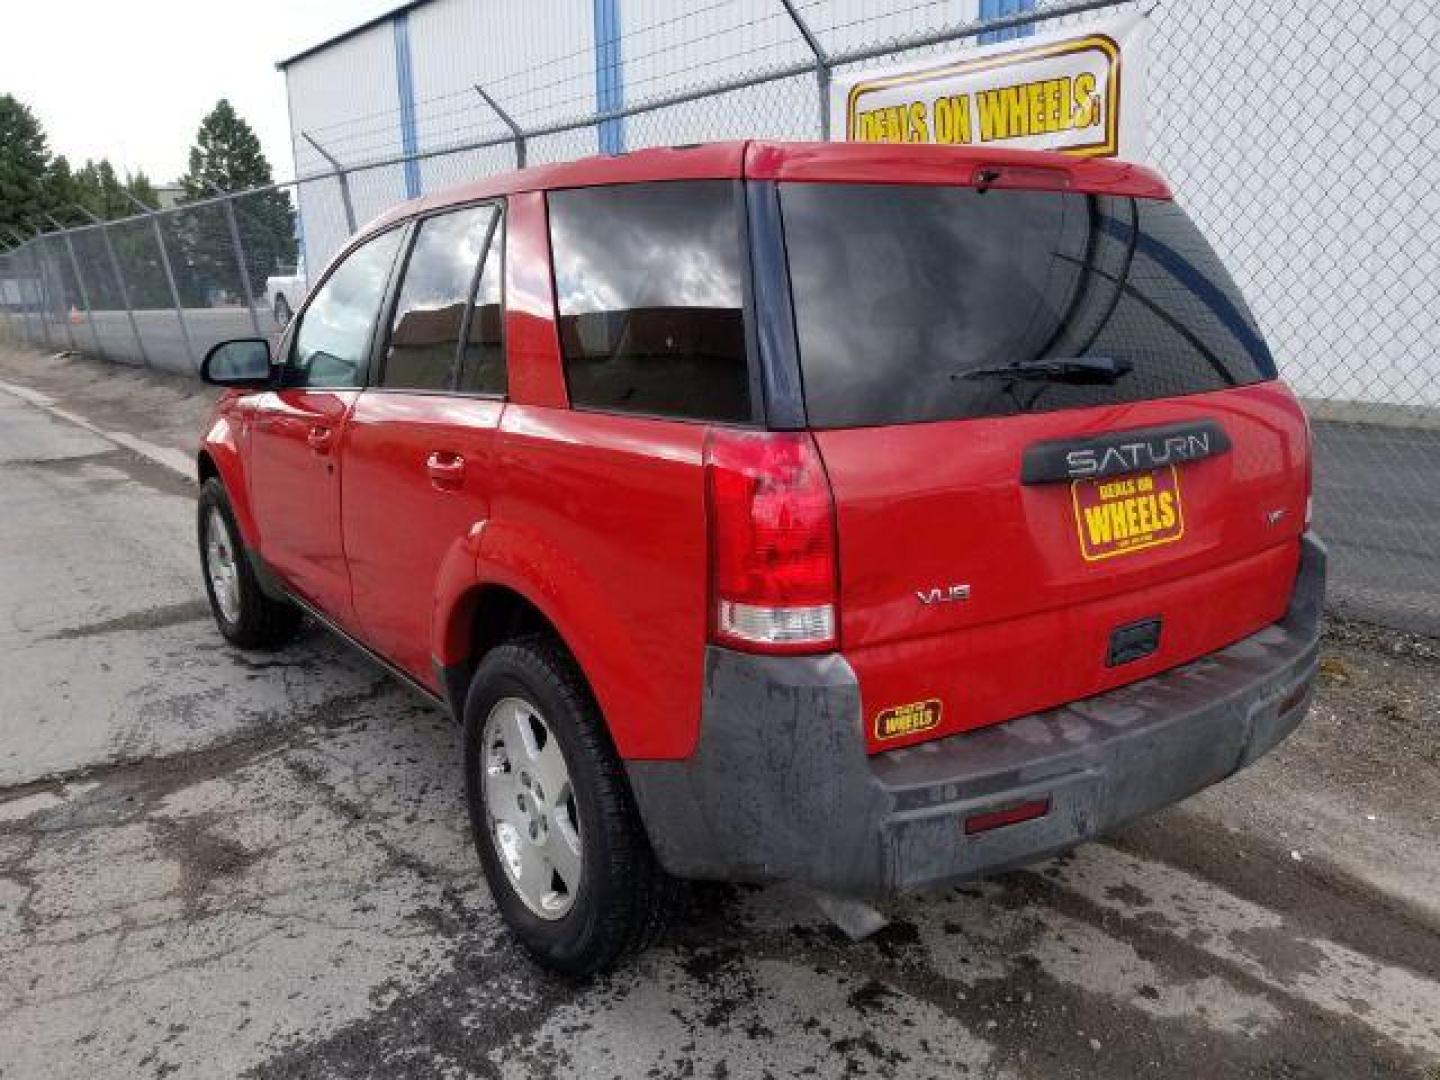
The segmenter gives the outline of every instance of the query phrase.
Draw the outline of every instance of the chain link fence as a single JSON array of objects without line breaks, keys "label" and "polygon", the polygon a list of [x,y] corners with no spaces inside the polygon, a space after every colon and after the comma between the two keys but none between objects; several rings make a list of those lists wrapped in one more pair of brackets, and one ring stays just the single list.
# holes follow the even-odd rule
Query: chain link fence
[{"label": "chain link fence", "polygon": [[[1332,605],[1343,613],[1423,633],[1440,634],[1440,240],[1440,142],[1426,135],[1440,125],[1440,11],[1428,0],[1401,0],[1379,7],[1340,0],[1258,5],[1249,0],[1167,1],[1148,9],[1153,25],[1146,103],[1150,152],[1237,277],[1291,384],[1308,404],[1316,445],[1315,519],[1333,549]],[[828,79],[850,70],[922,60],[973,44],[1140,8],[1131,0],[1038,0],[1032,11],[959,25],[953,0],[898,5],[860,0],[708,0],[679,12],[651,0],[634,0],[643,18],[621,41],[628,104],[607,114],[594,113],[594,71],[576,53],[418,103],[428,149],[402,157],[395,113],[362,116],[296,135],[299,181],[119,220],[29,236],[0,237],[0,309],[10,333],[43,348],[87,352],[121,363],[192,373],[211,344],[234,336],[275,335],[315,275],[355,228],[418,189],[427,193],[515,166],[571,159],[595,152],[603,127],[623,119],[628,149],[735,138],[825,138]]]}]

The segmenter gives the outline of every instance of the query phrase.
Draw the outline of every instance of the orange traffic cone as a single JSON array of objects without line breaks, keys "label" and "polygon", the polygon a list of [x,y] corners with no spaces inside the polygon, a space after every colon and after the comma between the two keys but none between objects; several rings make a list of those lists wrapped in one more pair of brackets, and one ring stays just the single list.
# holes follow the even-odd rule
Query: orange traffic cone
[{"label": "orange traffic cone", "polygon": [[69,315],[69,322],[74,325],[77,325],[83,322],[83,317],[77,308],[72,304]]}]

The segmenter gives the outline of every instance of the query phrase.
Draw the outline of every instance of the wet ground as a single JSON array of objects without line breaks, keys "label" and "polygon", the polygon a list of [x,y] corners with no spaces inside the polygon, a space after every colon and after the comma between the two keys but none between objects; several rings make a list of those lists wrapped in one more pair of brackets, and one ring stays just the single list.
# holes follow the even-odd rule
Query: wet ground
[{"label": "wet ground", "polygon": [[253,1075],[262,1077],[531,1076],[1440,1077],[1440,650],[1434,640],[1339,623],[1327,630],[1323,682],[1315,711],[1296,737],[1251,771],[1106,842],[988,883],[892,905],[890,927],[863,944],[848,943],[793,889],[694,888],[669,941],[610,977],[579,985],[540,973],[503,933],[471,850],[460,792],[457,740],[447,718],[316,630],[275,656],[246,656],[223,645],[201,601],[190,482],[173,470],[204,396],[139,378],[41,398],[24,390],[22,367],[1,365],[0,424],[0,1077]]}]

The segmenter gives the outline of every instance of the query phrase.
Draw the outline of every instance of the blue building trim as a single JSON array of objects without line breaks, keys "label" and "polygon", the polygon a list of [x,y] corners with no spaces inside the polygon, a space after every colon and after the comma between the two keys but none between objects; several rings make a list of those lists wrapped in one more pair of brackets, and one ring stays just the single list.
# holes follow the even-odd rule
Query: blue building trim
[{"label": "blue building trim", "polygon": [[[983,20],[999,18],[1028,12],[1035,8],[1035,0],[980,0],[979,16]],[[1035,31],[1032,24],[989,32],[980,35],[979,40],[981,44],[990,44],[1032,35]]]},{"label": "blue building trim", "polygon": [[[620,45],[619,0],[593,0],[594,44],[596,90],[595,94],[597,111],[602,113],[624,108],[623,69]],[[606,154],[624,153],[625,147],[623,117],[600,122],[598,131],[599,151]]]},{"label": "blue building trim", "polygon": [[[397,15],[392,22],[394,38],[396,80],[399,101],[402,153],[406,155],[418,153],[418,143],[411,52],[410,47],[408,10]],[[406,198],[416,198],[421,192],[421,181],[418,161],[411,159],[403,163]]]}]

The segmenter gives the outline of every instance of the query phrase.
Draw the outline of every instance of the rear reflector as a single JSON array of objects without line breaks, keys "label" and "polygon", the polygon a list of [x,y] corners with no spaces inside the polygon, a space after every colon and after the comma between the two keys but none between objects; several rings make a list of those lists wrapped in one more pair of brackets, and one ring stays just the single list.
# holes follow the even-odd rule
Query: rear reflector
[{"label": "rear reflector", "polygon": [[1048,797],[1028,801],[999,809],[979,813],[966,818],[964,824],[965,835],[972,835],[1039,818],[1049,814],[1052,800]]}]

